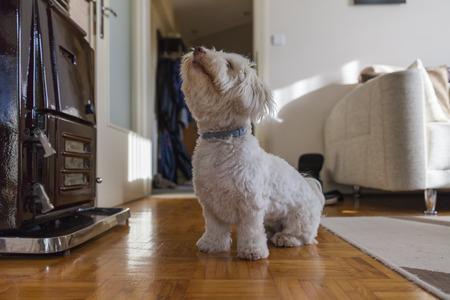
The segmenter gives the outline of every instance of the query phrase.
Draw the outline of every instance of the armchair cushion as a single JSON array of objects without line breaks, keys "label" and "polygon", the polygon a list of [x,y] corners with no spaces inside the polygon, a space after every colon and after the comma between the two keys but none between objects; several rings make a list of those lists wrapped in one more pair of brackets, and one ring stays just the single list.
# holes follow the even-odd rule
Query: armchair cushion
[{"label": "armchair cushion", "polygon": [[439,66],[441,67],[426,68],[427,72],[431,80],[437,98],[440,104],[443,111],[448,119],[450,119],[450,99],[448,85],[448,71],[446,66]]},{"label": "armchair cushion", "polygon": [[[428,121],[445,121],[450,120],[450,96],[449,91],[450,85],[447,83],[450,83],[450,69],[446,65],[438,67],[424,68],[422,62],[418,59],[407,69],[417,69],[422,73],[425,94],[428,105],[427,108]],[[405,68],[385,65],[374,65],[364,68],[360,73],[358,82],[363,83],[376,77],[390,73],[405,70]]]},{"label": "armchair cushion", "polygon": [[450,122],[433,122],[427,124],[427,137],[428,159],[428,169],[435,170],[450,170]]},{"label": "armchair cushion", "polygon": [[441,105],[438,100],[430,78],[420,59],[417,59],[411,66],[407,68],[411,70],[414,69],[419,70],[422,78],[422,83],[424,91],[425,108],[426,116],[426,122],[444,122],[449,120],[445,114]]}]

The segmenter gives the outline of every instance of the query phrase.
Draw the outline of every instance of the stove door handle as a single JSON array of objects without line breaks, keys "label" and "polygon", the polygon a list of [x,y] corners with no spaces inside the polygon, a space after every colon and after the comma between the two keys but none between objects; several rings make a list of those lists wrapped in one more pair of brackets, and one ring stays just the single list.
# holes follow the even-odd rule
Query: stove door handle
[{"label": "stove door handle", "polygon": [[38,138],[44,149],[45,154],[44,155],[45,159],[46,158],[55,154],[56,154],[56,152],[52,147],[48,139],[44,134],[41,129],[37,128],[32,132],[38,137]]},{"label": "stove door handle", "polygon": [[46,213],[54,209],[54,207],[50,201],[50,200],[45,190],[43,185],[38,183],[35,183],[33,186],[33,192],[38,199],[39,199],[42,206],[41,214],[42,213]]}]

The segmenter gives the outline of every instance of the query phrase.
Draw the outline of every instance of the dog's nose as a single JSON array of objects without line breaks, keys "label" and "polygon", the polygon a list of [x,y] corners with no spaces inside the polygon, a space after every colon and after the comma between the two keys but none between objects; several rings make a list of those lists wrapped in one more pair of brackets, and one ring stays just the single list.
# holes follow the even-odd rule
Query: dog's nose
[{"label": "dog's nose", "polygon": [[200,53],[206,53],[206,51],[203,47],[199,46],[201,47],[196,47],[194,50],[194,55],[198,55]]}]

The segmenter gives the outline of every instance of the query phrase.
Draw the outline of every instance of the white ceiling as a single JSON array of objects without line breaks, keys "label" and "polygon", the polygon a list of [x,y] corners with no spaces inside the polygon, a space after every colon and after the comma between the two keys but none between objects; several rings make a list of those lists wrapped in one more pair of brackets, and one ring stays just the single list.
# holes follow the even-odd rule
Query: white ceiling
[{"label": "white ceiling", "polygon": [[253,16],[252,5],[252,0],[172,0],[176,22],[181,35],[184,41],[187,46],[192,45],[191,41],[234,27],[247,23],[252,21]]}]

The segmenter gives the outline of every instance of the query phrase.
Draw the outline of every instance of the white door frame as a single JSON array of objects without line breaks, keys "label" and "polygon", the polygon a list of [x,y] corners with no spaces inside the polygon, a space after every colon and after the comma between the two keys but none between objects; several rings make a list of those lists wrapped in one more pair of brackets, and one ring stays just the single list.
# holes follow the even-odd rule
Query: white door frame
[{"label": "white door frame", "polygon": [[[258,75],[264,82],[269,83],[269,75],[268,58],[269,46],[268,13],[268,0],[253,0],[253,55],[256,64]],[[263,120],[255,125],[255,135],[259,140],[261,147],[266,148],[266,139],[265,135],[266,129],[265,130],[266,123]]]},{"label": "white door frame", "polygon": [[268,53],[269,49],[268,26],[268,0],[253,0],[253,46],[254,58],[257,65],[258,76],[267,83],[269,78],[268,75]]}]

